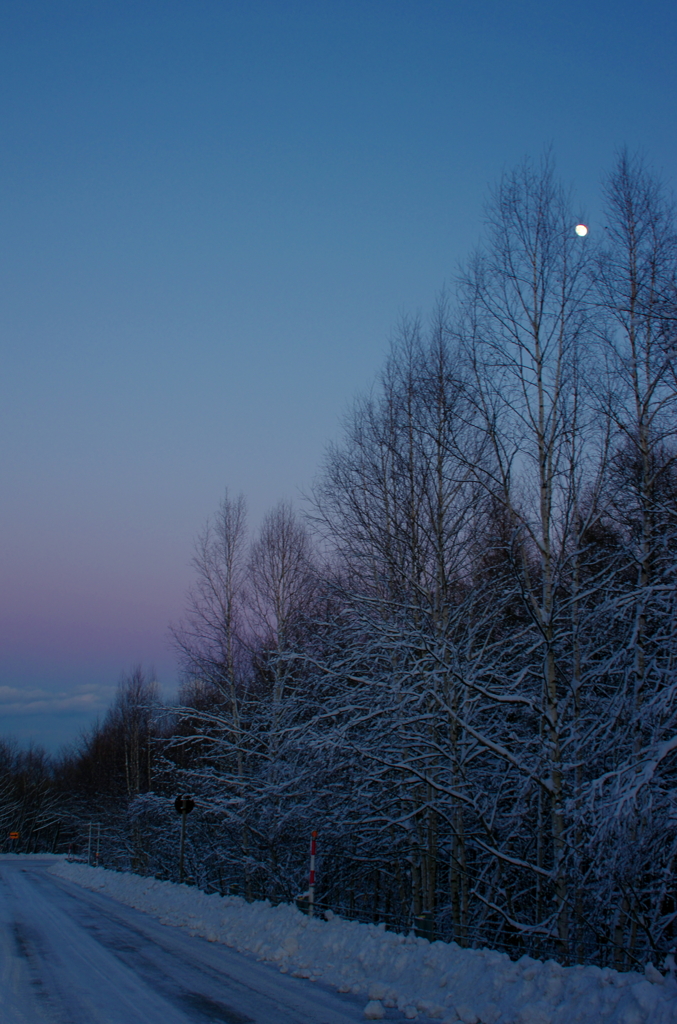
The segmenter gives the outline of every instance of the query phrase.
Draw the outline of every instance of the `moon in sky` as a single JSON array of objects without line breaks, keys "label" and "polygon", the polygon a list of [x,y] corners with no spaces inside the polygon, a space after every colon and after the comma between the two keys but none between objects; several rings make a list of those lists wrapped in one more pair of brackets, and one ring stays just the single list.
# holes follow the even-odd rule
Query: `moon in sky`
[{"label": "moon in sky", "polygon": [[575,230],[576,234],[580,237],[585,237],[588,233],[588,229],[586,225],[580,223],[576,225]]}]

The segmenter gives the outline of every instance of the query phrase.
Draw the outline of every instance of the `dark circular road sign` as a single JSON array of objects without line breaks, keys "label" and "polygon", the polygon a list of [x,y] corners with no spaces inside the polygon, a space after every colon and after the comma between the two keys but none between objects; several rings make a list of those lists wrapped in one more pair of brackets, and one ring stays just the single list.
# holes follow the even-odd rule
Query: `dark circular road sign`
[{"label": "dark circular road sign", "polygon": [[195,806],[194,802],[189,796],[177,796],[174,806],[178,814],[189,813]]}]

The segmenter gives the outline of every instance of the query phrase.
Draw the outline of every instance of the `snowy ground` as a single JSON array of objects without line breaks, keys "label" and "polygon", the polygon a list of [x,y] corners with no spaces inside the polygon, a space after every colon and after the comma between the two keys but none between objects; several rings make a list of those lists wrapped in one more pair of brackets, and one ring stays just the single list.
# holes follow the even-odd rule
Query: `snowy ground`
[{"label": "snowy ground", "polygon": [[553,961],[541,962],[525,956],[515,963],[504,954],[489,950],[465,950],[455,945],[387,932],[383,927],[339,920],[308,919],[290,905],[270,906],[267,902],[247,903],[240,898],[205,894],[194,888],[60,861],[49,869],[52,873],[148,914],[162,923],[276,964],[281,973],[316,981],[361,998],[362,1013],[368,1020],[392,1016],[395,1007],[411,1020],[421,1016],[455,1024],[637,1024],[677,1024],[677,981],[648,964],[644,975],[586,966],[562,967]]}]

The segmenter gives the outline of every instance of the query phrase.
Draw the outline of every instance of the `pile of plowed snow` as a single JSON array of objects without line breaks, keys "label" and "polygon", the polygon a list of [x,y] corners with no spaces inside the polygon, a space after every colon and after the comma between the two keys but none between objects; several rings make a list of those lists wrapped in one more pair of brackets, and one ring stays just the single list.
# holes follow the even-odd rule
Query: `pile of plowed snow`
[{"label": "pile of plowed snow", "polygon": [[307,918],[291,905],[272,906],[266,901],[247,903],[242,897],[209,895],[187,886],[59,861],[49,871],[151,915],[162,922],[276,964],[282,972],[327,983],[340,990],[365,996],[365,1018],[380,1019],[386,1007],[398,1007],[409,1020],[421,1015],[453,1024],[630,1024],[677,1024],[677,981],[648,964],[644,975],[588,966],[563,967],[553,961],[541,962],[525,956],[513,963],[507,955],[486,949],[468,950],[451,943],[436,942],[386,931],[384,927],[336,919]]}]

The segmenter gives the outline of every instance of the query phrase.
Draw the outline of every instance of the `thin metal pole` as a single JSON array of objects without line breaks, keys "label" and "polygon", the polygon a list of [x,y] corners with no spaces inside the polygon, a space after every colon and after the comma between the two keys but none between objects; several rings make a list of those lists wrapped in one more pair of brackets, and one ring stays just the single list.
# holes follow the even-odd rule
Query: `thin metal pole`
[{"label": "thin metal pole", "polygon": [[182,814],[181,831],[179,865],[179,880],[182,884],[184,877],[184,853],[185,841],[186,819],[187,814],[185,797],[182,803]]},{"label": "thin metal pole", "polygon": [[100,821],[97,824],[97,838],[96,845],[95,862],[95,866],[99,867],[100,844],[101,828]]},{"label": "thin metal pole", "polygon": [[88,840],[87,859],[87,863],[89,867],[91,860],[91,855],[92,833],[92,824],[90,820],[89,827]]},{"label": "thin metal pole", "polygon": [[315,867],[316,845],[317,831],[311,832],[310,851],[310,868],[308,898],[308,916],[313,917],[314,909],[315,881]]}]

